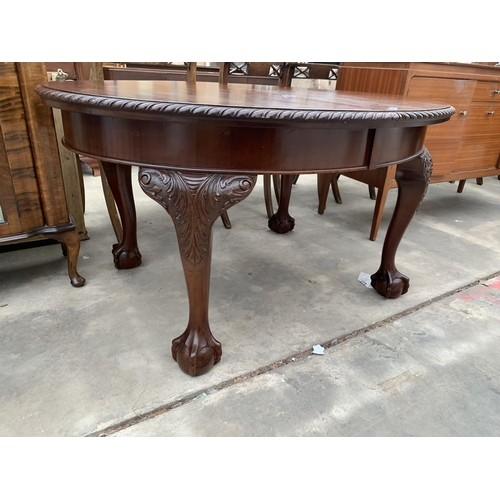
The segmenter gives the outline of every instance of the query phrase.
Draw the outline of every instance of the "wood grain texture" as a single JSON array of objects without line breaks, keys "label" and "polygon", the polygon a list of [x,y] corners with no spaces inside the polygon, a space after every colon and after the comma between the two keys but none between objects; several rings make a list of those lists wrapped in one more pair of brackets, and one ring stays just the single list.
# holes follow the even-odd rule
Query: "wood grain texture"
[{"label": "wood grain texture", "polygon": [[408,97],[415,99],[425,99],[431,96],[437,101],[448,102],[458,111],[442,127],[429,129],[426,138],[426,146],[433,158],[434,166],[432,183],[446,178],[446,173],[452,171],[455,167],[455,161],[470,108],[470,104],[476,85],[474,81],[453,78],[448,79],[414,76],[409,83]]},{"label": "wood grain texture", "polygon": [[472,100],[475,101],[500,102],[500,81],[496,82],[484,82],[478,81],[476,85],[475,91]]},{"label": "wood grain texture", "polygon": [[[1,191],[3,211],[9,225],[13,223],[12,227],[3,226],[2,230],[3,234],[27,231],[44,224],[39,192],[34,169],[34,160],[31,152],[30,141],[16,67],[16,63],[0,63],[0,123],[3,147],[2,161],[3,179]],[[10,177],[10,182],[4,179]]]},{"label": "wood grain texture", "polygon": [[58,144],[59,157],[60,161],[68,209],[76,226],[80,240],[85,240],[89,239],[85,224],[84,215],[84,197],[82,193],[82,187],[83,181],[80,162],[78,160],[77,156],[62,145],[63,133],[61,111],[54,108],[54,122]]},{"label": "wood grain texture", "polygon": [[43,208],[45,223],[52,226],[66,223],[70,220],[66,202],[54,122],[52,112],[43,104],[34,91],[37,85],[46,81],[46,71],[44,63],[16,63],[23,100],[38,184]]},{"label": "wood grain texture", "polygon": [[16,197],[6,148],[1,126],[1,116],[0,118],[0,207],[2,216],[0,218],[0,236],[12,233],[20,233],[22,230],[22,225],[15,201]]},{"label": "wood grain texture", "polygon": [[68,274],[72,285],[76,287],[82,286],[85,281],[76,271],[79,248],[79,241],[75,226],[69,217],[64,190],[52,115],[52,111],[43,104],[34,91],[34,86],[47,79],[44,63],[0,63],[0,203],[7,222],[0,224],[0,240],[2,244],[43,236],[60,241],[64,252],[68,259]]},{"label": "wood grain texture", "polygon": [[496,167],[499,158],[500,148],[500,102],[493,103],[489,102],[478,101],[471,104],[458,155],[458,159],[454,169],[466,172],[473,169],[481,168]]},{"label": "wood grain texture", "polygon": [[381,67],[375,63],[375,67],[366,68],[364,67],[357,67],[351,63],[342,63],[339,72],[336,86],[337,90],[344,90],[385,94],[396,96],[401,95],[405,95],[407,87],[407,69],[401,69]]}]

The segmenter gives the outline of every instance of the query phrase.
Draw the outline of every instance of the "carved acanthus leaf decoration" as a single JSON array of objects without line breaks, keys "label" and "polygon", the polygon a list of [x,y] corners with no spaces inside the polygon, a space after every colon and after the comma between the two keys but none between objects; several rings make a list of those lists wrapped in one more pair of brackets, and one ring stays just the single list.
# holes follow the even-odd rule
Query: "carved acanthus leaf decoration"
[{"label": "carved acanthus leaf decoration", "polygon": [[423,173],[425,178],[426,184],[425,190],[423,194],[422,199],[417,207],[416,212],[420,209],[421,204],[426,195],[428,188],[433,169],[433,163],[432,158],[428,150],[424,147],[422,154],[420,156],[423,166]]},{"label": "carved acanthus leaf decoration", "polygon": [[207,257],[209,252],[211,227],[221,213],[247,197],[255,186],[256,176],[246,175],[204,174],[141,168],[139,174],[139,181],[142,188],[145,193],[165,208],[171,216],[177,231],[179,246],[182,256],[195,265]]},{"label": "carved acanthus leaf decoration", "polygon": [[433,162],[429,152],[425,147],[421,157],[424,167],[424,175],[426,179],[427,182],[429,182],[432,174],[433,168]]}]

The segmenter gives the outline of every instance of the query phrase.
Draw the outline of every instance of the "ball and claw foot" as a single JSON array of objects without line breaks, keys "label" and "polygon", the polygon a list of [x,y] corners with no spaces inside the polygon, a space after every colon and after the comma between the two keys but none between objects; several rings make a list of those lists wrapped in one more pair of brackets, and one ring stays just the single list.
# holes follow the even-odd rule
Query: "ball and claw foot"
[{"label": "ball and claw foot", "polygon": [[268,227],[273,231],[279,234],[284,234],[294,229],[295,219],[291,217],[284,219],[278,218],[276,213],[268,220]]},{"label": "ball and claw foot", "polygon": [[139,266],[142,260],[142,256],[138,249],[130,251],[122,250],[119,242],[112,246],[112,251],[114,258],[114,264],[117,269],[131,269]]},{"label": "ball and claw foot", "polygon": [[371,285],[380,295],[391,299],[396,298],[408,292],[409,287],[409,278],[398,271],[379,271],[371,276]]},{"label": "ball and claw foot", "polygon": [[210,331],[201,334],[197,331],[188,328],[181,336],[173,340],[172,345],[172,358],[176,361],[183,372],[193,377],[205,374],[217,363],[221,360],[222,351],[221,345],[212,335]]},{"label": "ball and claw foot", "polygon": [[70,276],[70,282],[73,287],[80,287],[84,286],[85,282],[85,278],[84,278],[77,273],[74,273],[76,274]]}]

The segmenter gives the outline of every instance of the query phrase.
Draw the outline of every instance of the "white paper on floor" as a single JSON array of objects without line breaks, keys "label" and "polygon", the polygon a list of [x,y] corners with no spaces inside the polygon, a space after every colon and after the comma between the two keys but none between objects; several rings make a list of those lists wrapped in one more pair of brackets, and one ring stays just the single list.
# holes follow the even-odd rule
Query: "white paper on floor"
[{"label": "white paper on floor", "polygon": [[358,281],[368,288],[372,288],[371,283],[371,275],[367,274],[368,273],[361,272],[358,277]]},{"label": "white paper on floor", "polygon": [[316,345],[314,346],[313,347],[313,354],[323,355],[324,353],[324,348],[320,345]]}]

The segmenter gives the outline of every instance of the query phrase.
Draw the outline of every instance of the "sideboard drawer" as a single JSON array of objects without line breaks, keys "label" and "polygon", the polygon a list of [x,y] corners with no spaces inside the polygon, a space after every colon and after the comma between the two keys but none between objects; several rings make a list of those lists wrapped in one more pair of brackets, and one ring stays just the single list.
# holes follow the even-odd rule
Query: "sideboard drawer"
[{"label": "sideboard drawer", "polygon": [[472,80],[460,79],[424,77],[416,76],[410,82],[407,97],[417,100],[423,100],[427,99],[436,102],[448,103],[456,109],[456,113],[452,116],[448,122],[442,124],[438,127],[429,127],[426,136],[425,144],[433,159],[434,168],[433,175],[437,176],[453,169],[467,117],[470,112],[471,100],[476,87],[476,82]]},{"label": "sideboard drawer", "polygon": [[500,81],[498,82],[477,82],[475,91],[473,97],[472,101],[496,101],[500,102]]},{"label": "sideboard drawer", "polygon": [[471,105],[458,154],[459,161],[456,166],[459,170],[469,170],[477,168],[495,167],[498,161],[500,150],[500,102],[496,103],[488,102],[476,102]]}]

